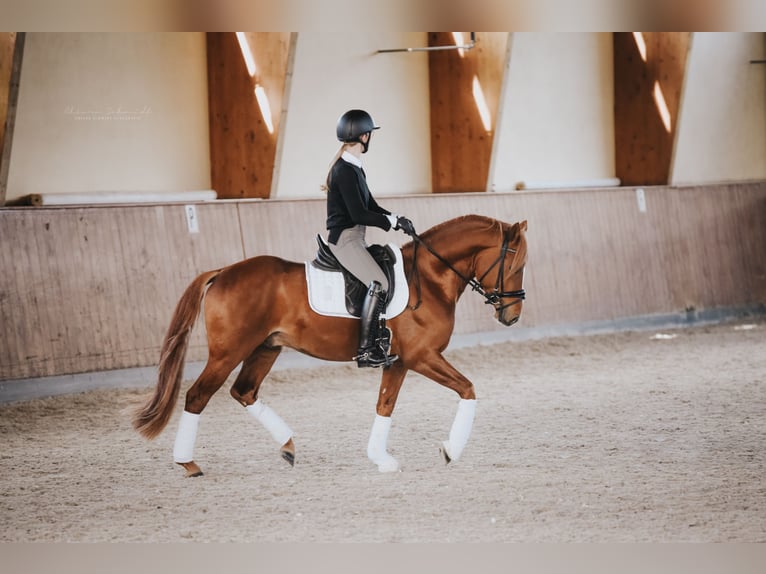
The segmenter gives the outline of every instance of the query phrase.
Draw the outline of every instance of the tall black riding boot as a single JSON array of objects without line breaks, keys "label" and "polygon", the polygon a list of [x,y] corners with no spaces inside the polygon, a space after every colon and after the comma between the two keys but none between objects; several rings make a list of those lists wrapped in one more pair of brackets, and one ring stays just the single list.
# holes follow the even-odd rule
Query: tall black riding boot
[{"label": "tall black riding boot", "polygon": [[381,285],[377,282],[372,282],[367,292],[362,306],[360,320],[359,347],[356,359],[359,367],[387,367],[399,358],[395,355],[388,355],[390,344],[390,332],[385,326],[381,325],[380,315],[385,303],[385,292],[381,291]]}]

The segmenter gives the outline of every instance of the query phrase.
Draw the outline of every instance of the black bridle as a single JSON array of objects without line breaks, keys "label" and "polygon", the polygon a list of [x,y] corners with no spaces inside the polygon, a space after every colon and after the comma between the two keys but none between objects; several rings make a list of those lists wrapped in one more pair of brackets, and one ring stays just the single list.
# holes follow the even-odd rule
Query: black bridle
[{"label": "black bridle", "polygon": [[[504,270],[506,253],[516,253],[516,249],[508,247],[508,239],[504,238],[498,257],[478,279],[466,277],[461,273],[450,263],[435,251],[416,234],[411,234],[415,244],[413,255],[413,262],[408,281],[412,280],[414,274],[418,298],[415,306],[410,306],[410,310],[416,310],[422,302],[420,280],[417,270],[417,249],[421,244],[435,257],[453,272],[467,285],[484,297],[485,303],[493,305],[498,312],[517,304],[525,299],[525,289],[505,291],[504,284]],[[480,284],[493,268],[499,264],[498,273],[493,290],[489,292]],[[504,299],[513,298],[510,303],[502,304]]]}]

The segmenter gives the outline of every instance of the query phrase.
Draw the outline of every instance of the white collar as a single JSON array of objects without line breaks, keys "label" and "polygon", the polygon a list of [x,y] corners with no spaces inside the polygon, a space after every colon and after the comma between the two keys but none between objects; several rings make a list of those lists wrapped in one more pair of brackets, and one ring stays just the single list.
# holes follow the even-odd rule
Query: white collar
[{"label": "white collar", "polygon": [[361,159],[347,151],[344,151],[341,156],[342,159],[360,168],[363,168]]}]

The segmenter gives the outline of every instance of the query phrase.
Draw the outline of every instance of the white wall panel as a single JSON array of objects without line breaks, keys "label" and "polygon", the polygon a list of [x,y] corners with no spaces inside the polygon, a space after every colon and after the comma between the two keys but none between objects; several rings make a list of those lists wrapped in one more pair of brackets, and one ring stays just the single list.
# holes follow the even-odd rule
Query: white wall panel
[{"label": "white wall panel", "polygon": [[573,181],[588,181],[613,178],[615,173],[614,158],[613,66],[611,33],[513,33],[511,39],[510,58],[498,131],[496,135],[490,189],[496,191],[512,190],[521,181],[541,181],[567,184]]},{"label": "white wall panel", "polygon": [[766,178],[766,65],[749,63],[751,59],[766,59],[766,47],[763,33],[697,33],[693,35],[688,63],[670,184],[708,183],[760,179]]},{"label": "white wall panel", "polygon": [[210,189],[210,176],[205,39],[203,33],[28,33],[26,41],[9,175],[7,199],[34,193],[121,191],[174,191]]},{"label": "white wall panel", "polygon": [[425,46],[427,42],[426,33],[399,33],[350,30],[346,33],[328,32],[302,32],[298,35],[282,144],[282,154],[272,198],[304,197],[321,196],[320,186],[324,183],[330,163],[340,145],[335,136],[337,118],[348,109],[359,108],[367,110],[381,127],[373,136],[369,152],[363,158],[371,189],[376,195],[422,193],[431,192],[428,61],[426,53],[403,53],[375,54],[380,49]]}]

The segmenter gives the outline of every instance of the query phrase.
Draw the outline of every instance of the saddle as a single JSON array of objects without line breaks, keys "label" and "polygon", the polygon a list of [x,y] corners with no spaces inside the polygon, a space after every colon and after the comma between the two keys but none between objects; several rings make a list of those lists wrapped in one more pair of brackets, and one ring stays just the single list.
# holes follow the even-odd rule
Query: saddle
[{"label": "saddle", "polygon": [[[316,256],[311,265],[324,271],[339,272],[343,275],[345,287],[345,302],[348,313],[355,317],[360,317],[362,305],[367,291],[369,287],[344,268],[333,254],[324,239],[318,233],[317,240],[319,248]],[[366,248],[381,268],[388,281],[389,285],[385,303],[387,305],[393,296],[395,276],[394,270],[395,256],[390,247],[379,245],[371,245]]]}]

